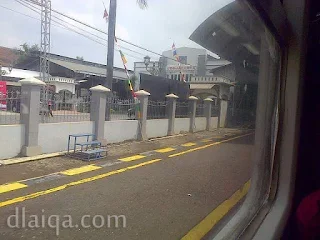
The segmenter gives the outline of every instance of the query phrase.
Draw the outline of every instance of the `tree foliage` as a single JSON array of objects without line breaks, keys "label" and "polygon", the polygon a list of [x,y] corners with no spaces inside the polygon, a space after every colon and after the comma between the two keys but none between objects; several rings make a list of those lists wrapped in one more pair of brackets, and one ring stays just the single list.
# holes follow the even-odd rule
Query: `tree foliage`
[{"label": "tree foliage", "polygon": [[84,61],[84,60],[83,56],[76,56],[76,59],[79,60]]},{"label": "tree foliage", "polygon": [[137,0],[137,3],[141,9],[144,9],[148,7],[147,0]]},{"label": "tree foliage", "polygon": [[39,55],[39,50],[40,52],[39,46],[37,44],[33,44],[31,47],[29,44],[25,43],[21,45],[20,44],[21,48],[15,50],[18,52],[19,56],[17,63],[20,63],[26,60],[28,57],[33,56]]}]

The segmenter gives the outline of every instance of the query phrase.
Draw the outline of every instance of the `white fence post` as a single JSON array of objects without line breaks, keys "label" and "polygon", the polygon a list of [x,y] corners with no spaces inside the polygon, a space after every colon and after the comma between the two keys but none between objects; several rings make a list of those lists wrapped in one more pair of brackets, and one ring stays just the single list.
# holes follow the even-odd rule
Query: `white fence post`
[{"label": "white fence post", "polygon": [[136,92],[136,95],[140,102],[138,114],[139,115],[138,118],[139,123],[138,130],[138,140],[145,141],[143,140],[147,140],[146,126],[147,122],[147,114],[148,102],[148,98],[150,95],[150,93],[143,90],[140,90]]},{"label": "white fence post", "polygon": [[20,123],[25,126],[25,142],[21,150],[21,156],[33,156],[38,155],[42,153],[42,149],[38,144],[39,125],[40,101],[40,95],[41,87],[45,85],[45,83],[35,78],[29,78],[18,81],[21,83],[21,89],[20,112]]},{"label": "white fence post", "polygon": [[177,98],[180,98],[174,94],[169,94],[165,96],[167,98],[169,103],[168,103],[167,107],[168,119],[168,135],[174,135],[174,126],[175,120],[176,104]]},{"label": "white fence post", "polygon": [[198,98],[194,96],[191,96],[188,98],[189,102],[189,113],[190,121],[189,132],[192,132],[192,134],[195,130],[195,124],[196,110],[196,106]]},{"label": "white fence post", "polygon": [[90,88],[90,90],[92,93],[91,103],[90,110],[90,120],[96,122],[94,123],[95,129],[95,139],[102,142],[103,143],[105,142],[104,129],[105,121],[106,103],[107,95],[110,91],[110,89],[105,87],[101,85],[97,85],[97,86]]},{"label": "white fence post", "polygon": [[205,109],[206,125],[206,129],[208,132],[211,128],[211,118],[212,104],[213,100],[210,98],[206,98],[205,100],[204,98]]}]

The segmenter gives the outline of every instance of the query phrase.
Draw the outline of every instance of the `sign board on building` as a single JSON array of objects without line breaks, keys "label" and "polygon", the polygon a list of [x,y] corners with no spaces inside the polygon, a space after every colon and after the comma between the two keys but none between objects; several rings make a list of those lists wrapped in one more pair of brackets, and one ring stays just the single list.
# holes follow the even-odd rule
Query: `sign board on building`
[{"label": "sign board on building", "polygon": [[182,66],[176,65],[168,65],[166,69],[167,71],[167,73],[172,73],[181,72],[179,71],[186,73],[194,73],[196,70],[196,66],[186,65],[180,65]]},{"label": "sign board on building", "polygon": [[7,108],[6,97],[7,93],[7,89],[6,82],[4,81],[0,81],[0,110],[6,110]]}]

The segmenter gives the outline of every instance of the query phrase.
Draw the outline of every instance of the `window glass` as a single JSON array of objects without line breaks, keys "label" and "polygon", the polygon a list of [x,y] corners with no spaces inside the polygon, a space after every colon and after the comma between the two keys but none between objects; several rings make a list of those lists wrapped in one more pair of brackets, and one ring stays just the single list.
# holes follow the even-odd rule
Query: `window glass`
[{"label": "window glass", "polygon": [[[225,229],[247,225],[263,203],[269,192],[277,130],[280,64],[282,50],[256,10],[245,1],[223,0],[124,0],[67,0],[2,0],[0,4],[0,162],[22,162],[10,159],[29,155],[56,156],[36,162],[0,168],[0,220],[5,226],[1,227],[0,238],[53,239],[57,237],[50,227],[12,227],[5,225],[16,207],[25,207],[26,220],[32,215],[59,216],[60,221],[68,214],[79,227],[59,229],[58,238],[65,239],[91,238],[138,239],[206,239],[216,232],[209,229],[231,223],[226,216],[231,213],[237,213],[243,202],[249,201],[252,210],[238,216],[241,222]],[[126,219],[126,227],[108,226],[108,214]],[[92,224],[87,228],[81,225],[81,217],[89,215],[84,221]],[[105,222],[105,227],[93,226],[94,219],[101,224]],[[65,156],[60,154],[69,151]]]}]

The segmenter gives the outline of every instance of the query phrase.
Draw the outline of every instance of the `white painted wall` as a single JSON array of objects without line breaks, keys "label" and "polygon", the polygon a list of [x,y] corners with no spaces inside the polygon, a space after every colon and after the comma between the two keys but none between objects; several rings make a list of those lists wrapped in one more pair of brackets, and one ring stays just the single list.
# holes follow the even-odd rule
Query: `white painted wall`
[{"label": "white painted wall", "polygon": [[202,131],[206,129],[206,117],[196,117],[195,120],[195,131]]},{"label": "white painted wall", "polygon": [[71,122],[55,123],[51,123],[39,124],[39,144],[42,148],[42,153],[50,153],[63,151],[67,150],[68,136],[71,134],[75,134],[94,133],[94,126],[93,122],[89,121],[82,122]]},{"label": "white painted wall", "polygon": [[[178,57],[179,56],[187,56],[187,63],[193,66],[197,66],[198,64],[198,56],[201,55],[206,55],[206,53],[207,53],[205,49],[194,48],[184,47],[177,47],[177,45],[176,44],[176,49]],[[162,55],[166,57],[173,58],[173,54],[172,50],[168,50],[163,52]],[[168,59],[168,65],[178,65],[178,62]]]},{"label": "white painted wall", "polygon": [[121,142],[127,140],[133,140],[137,139],[138,124],[138,120],[119,120],[117,121],[106,121],[105,124],[105,137],[107,141],[107,143],[114,143]]},{"label": "white painted wall", "polygon": [[220,103],[220,127],[224,128],[226,125],[227,112],[228,106],[228,101],[221,100]]},{"label": "white painted wall", "polygon": [[4,159],[16,157],[20,153],[21,149],[24,144],[24,138],[25,130],[24,125],[16,124],[18,125],[0,125],[0,159]]},{"label": "white painted wall", "polygon": [[178,134],[182,132],[189,132],[190,118],[176,118],[175,121],[175,125],[174,130],[175,134]]},{"label": "white painted wall", "polygon": [[218,126],[218,117],[211,117],[211,129],[216,129]]},{"label": "white painted wall", "polygon": [[168,128],[168,119],[153,119],[151,120],[147,120],[146,130],[148,139],[149,138],[153,138],[158,137],[167,136]]}]

